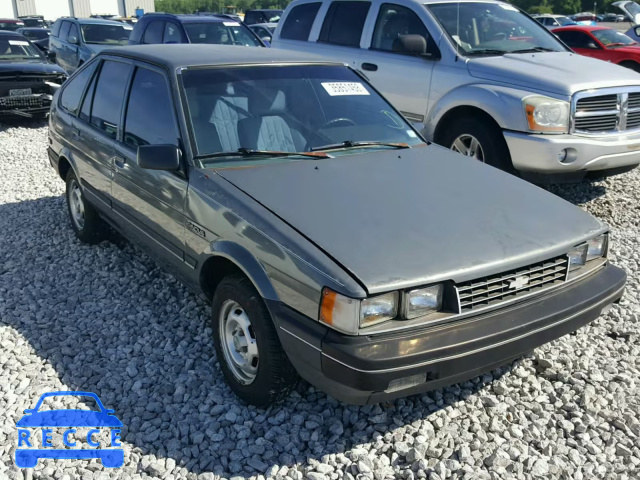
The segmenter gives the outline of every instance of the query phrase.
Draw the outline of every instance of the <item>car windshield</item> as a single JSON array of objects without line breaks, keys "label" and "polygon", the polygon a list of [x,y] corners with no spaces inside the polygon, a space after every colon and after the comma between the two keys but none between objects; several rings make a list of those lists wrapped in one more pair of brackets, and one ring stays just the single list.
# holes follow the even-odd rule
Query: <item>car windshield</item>
[{"label": "car windshield", "polygon": [[40,52],[29,42],[26,39],[18,37],[0,37],[0,60],[13,60],[37,58],[41,58]]},{"label": "car windshield", "polygon": [[573,25],[576,23],[567,17],[563,16],[560,16],[555,18],[558,23],[562,26],[569,25]]},{"label": "car windshield", "polygon": [[90,44],[119,45],[127,45],[132,28],[131,26],[125,25],[91,24],[85,24],[81,26],[83,38],[85,43]]},{"label": "car windshield", "polygon": [[184,26],[191,43],[208,44],[236,45],[243,46],[261,46],[258,40],[244,27],[238,22],[232,20],[221,22],[185,23]]},{"label": "car windshield", "polygon": [[594,30],[591,32],[603,45],[608,46],[619,46],[636,45],[637,43],[625,34],[619,31],[611,29],[603,29],[601,30]]},{"label": "car windshield", "polygon": [[0,21],[0,30],[11,31],[16,31],[17,29],[25,27],[25,24],[22,22],[4,22]]},{"label": "car windshield", "polygon": [[459,53],[465,55],[499,55],[507,53],[521,53],[533,51],[566,51],[563,45],[545,28],[536,21],[523,14],[516,8],[508,4],[497,3],[464,2],[456,3],[428,4],[424,6],[430,10],[446,31],[456,46]]},{"label": "car windshield", "polygon": [[[325,65],[294,65],[290,66],[265,66],[226,68],[207,68],[189,69],[183,73],[183,84],[199,157],[205,166],[222,162],[270,162],[269,156],[233,155],[238,153],[281,152],[314,152],[300,155],[298,159],[313,160],[327,157],[320,152],[327,151],[333,156],[348,152],[371,149],[406,148],[423,142],[412,127],[378,94],[354,72],[346,67]],[[297,157],[280,155],[280,161],[293,161]],[[356,145],[365,141],[368,145]]]}]

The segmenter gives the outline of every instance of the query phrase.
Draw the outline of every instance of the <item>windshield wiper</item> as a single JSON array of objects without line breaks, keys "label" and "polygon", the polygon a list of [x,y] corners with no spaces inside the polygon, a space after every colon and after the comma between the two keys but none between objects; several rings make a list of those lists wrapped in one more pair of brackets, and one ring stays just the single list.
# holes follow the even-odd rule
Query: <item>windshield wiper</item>
[{"label": "windshield wiper", "polygon": [[238,150],[230,152],[222,152],[210,154],[200,155],[195,158],[200,160],[223,157],[241,157],[245,158],[265,156],[266,157],[282,157],[299,156],[308,157],[316,159],[334,158],[331,156],[326,154],[309,152],[292,152],[263,150],[255,150],[241,146]]},{"label": "windshield wiper", "polygon": [[506,53],[526,53],[545,52],[557,52],[557,50],[552,49],[544,47],[534,47],[530,48],[515,50]]},{"label": "windshield wiper", "polygon": [[355,141],[347,140],[339,143],[331,144],[322,146],[314,147],[310,149],[312,152],[317,151],[323,151],[339,149],[346,148],[352,148],[372,146],[384,146],[391,147],[399,149],[411,148],[408,144],[404,143],[376,142],[378,141]]},{"label": "windshield wiper", "polygon": [[637,45],[637,43],[627,44],[619,42],[615,42],[617,43],[611,43],[605,46],[608,48],[610,47],[629,46],[633,46]]},{"label": "windshield wiper", "polygon": [[465,53],[468,55],[503,55],[511,52],[503,51],[505,50],[491,49],[475,49],[477,50],[472,50]]}]

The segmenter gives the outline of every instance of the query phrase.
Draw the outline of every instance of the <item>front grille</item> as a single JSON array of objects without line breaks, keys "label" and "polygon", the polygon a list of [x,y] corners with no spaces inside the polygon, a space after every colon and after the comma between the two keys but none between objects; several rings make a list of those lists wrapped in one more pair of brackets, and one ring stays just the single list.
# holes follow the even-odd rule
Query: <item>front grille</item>
[{"label": "front grille", "polygon": [[456,286],[459,301],[460,313],[468,312],[474,309],[497,304],[514,299],[518,297],[564,283],[567,277],[568,261],[567,255],[563,255],[553,259],[535,264],[519,269],[462,283]]},{"label": "front grille", "polygon": [[622,132],[640,128],[640,92],[628,92],[627,91],[597,95],[578,94],[572,108],[573,122],[573,131],[577,133],[585,133],[589,134]]},{"label": "front grille", "polygon": [[51,99],[49,95],[38,95],[36,96],[24,96],[4,97],[0,97],[0,108],[39,108],[50,107]]}]

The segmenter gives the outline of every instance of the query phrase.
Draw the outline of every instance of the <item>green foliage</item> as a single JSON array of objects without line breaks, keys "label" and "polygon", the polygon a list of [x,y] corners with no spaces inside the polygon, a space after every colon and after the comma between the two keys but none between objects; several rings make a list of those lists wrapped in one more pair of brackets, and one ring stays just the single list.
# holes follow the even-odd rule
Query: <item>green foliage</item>
[{"label": "green foliage", "polygon": [[[587,11],[594,12],[594,0],[512,0],[511,3],[520,8],[530,13],[541,13],[572,14]],[[598,14],[617,11],[611,5],[615,0],[596,0],[595,5],[595,9]]]},{"label": "green foliage", "polygon": [[155,0],[155,7],[156,11],[171,13],[191,13],[199,11],[204,12],[222,12],[223,7],[228,6],[235,6],[239,11],[243,11],[253,8],[264,8],[283,9],[289,4],[291,0]]}]

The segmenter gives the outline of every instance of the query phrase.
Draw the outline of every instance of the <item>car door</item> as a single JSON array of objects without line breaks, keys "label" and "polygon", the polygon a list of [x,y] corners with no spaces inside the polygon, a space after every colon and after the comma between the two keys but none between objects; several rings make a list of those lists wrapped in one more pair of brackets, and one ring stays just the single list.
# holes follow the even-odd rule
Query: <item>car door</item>
[{"label": "car door", "polygon": [[61,67],[67,71],[69,71],[70,67],[70,59],[68,55],[69,52],[67,48],[67,39],[70,27],[71,27],[71,22],[67,21],[63,21],[60,28],[59,34],[57,40],[55,44],[56,61]]},{"label": "car door", "polygon": [[[77,24],[71,23],[65,43],[65,52],[66,61],[69,66],[67,70],[70,71],[74,71],[77,69],[79,61],[79,44],[80,40],[79,31]],[[75,40],[75,43],[72,41]]]},{"label": "car door", "polygon": [[111,209],[111,183],[114,171],[115,143],[119,127],[127,83],[132,70],[132,64],[125,60],[110,57],[102,61],[88,88],[78,116],[75,125],[76,144],[83,155],[86,168],[82,178],[84,190],[93,204],[105,209]]},{"label": "car door", "polygon": [[184,255],[184,205],[187,187],[186,170],[173,172],[141,168],[137,161],[137,148],[144,145],[164,144],[181,145],[180,135],[173,98],[165,72],[150,66],[137,65],[133,75],[125,109],[121,139],[116,144],[115,172],[112,185],[114,218],[159,260],[175,271],[183,265]]},{"label": "car door", "polygon": [[[394,3],[381,3],[377,8],[375,25],[360,58],[359,68],[393,105],[403,113],[411,122],[422,123],[428,107],[429,86],[433,69],[439,55],[435,44],[424,23],[412,8]],[[425,38],[427,49],[431,54],[431,58],[404,54],[397,51],[397,39],[403,35],[420,35]]]}]

